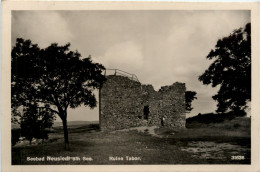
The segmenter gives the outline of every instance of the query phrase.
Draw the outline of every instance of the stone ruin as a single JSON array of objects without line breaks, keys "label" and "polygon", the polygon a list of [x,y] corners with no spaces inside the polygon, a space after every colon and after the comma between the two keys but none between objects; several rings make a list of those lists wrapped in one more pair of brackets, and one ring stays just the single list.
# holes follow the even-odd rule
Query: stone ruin
[{"label": "stone ruin", "polygon": [[164,126],[178,129],[185,128],[186,119],[185,118],[185,94],[186,88],[184,83],[179,83],[177,82],[169,86],[165,86],[161,87],[159,91],[155,91],[152,85],[144,85],[139,82],[128,77],[117,75],[108,75],[106,81],[103,85],[99,92],[99,106],[100,110],[99,113],[100,129],[103,131],[109,131],[141,126],[153,126],[151,125],[161,126],[161,120],[164,115],[165,119]]}]

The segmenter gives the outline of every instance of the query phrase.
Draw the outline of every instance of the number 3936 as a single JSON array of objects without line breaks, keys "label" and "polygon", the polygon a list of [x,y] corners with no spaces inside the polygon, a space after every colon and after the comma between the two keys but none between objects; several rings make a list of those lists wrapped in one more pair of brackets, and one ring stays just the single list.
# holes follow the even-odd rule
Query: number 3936
[{"label": "number 3936", "polygon": [[246,158],[243,156],[231,156],[231,160],[244,160]]}]

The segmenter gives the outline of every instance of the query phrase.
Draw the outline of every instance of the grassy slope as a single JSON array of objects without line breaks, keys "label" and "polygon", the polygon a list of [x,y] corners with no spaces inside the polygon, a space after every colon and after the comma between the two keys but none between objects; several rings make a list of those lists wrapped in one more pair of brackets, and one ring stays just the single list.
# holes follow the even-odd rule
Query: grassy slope
[{"label": "grassy slope", "polygon": [[202,141],[206,140],[209,141],[232,142],[238,142],[242,140],[251,140],[251,125],[250,118],[247,118],[239,117],[232,120],[225,120],[224,122],[218,123],[214,123],[204,124],[196,122],[190,122],[186,124],[187,128],[187,129],[180,131],[175,132],[174,130],[168,129],[160,129],[156,131],[157,134],[162,135],[168,135],[173,132],[175,133],[173,137],[174,139],[178,139],[191,141],[198,140]]},{"label": "grassy slope", "polygon": [[[81,157],[85,156],[89,156],[95,159],[91,162],[87,161],[72,162],[74,161],[66,162],[44,162],[43,164],[170,164],[191,163],[201,162],[201,160],[192,159],[189,154],[181,151],[174,145],[169,143],[168,139],[162,139],[150,136],[146,134],[136,132],[136,131],[121,132],[109,133],[92,131],[94,132],[86,132],[83,130],[89,131],[89,127],[80,127],[78,131],[76,131],[77,129],[70,133],[70,151],[63,151],[63,140],[59,133],[51,137],[60,138],[53,143],[49,143],[42,145],[38,145],[20,148],[13,148],[12,163],[15,164],[42,164],[41,162],[27,162],[26,159],[27,156],[35,157],[36,156],[40,157],[45,156],[77,156]],[[121,157],[130,156],[141,157],[142,161],[109,161],[109,156],[116,156]]]},{"label": "grassy slope", "polygon": [[[74,126],[69,130],[70,142],[70,151],[64,151],[63,146],[63,137],[62,128],[60,127],[55,128],[55,132],[50,135],[49,142],[41,145],[37,145],[21,147],[16,147],[12,148],[12,164],[202,164],[213,163],[209,161],[201,159],[192,158],[190,153],[181,151],[180,144],[184,144],[193,140],[210,140],[220,142],[235,142],[238,144],[244,144],[250,146],[250,123],[244,121],[246,120],[237,119],[237,121],[229,121],[219,124],[208,124],[198,128],[198,124],[193,124],[197,126],[192,128],[176,132],[173,136],[170,134],[174,131],[164,128],[157,130],[157,134],[165,136],[164,138],[153,137],[149,135],[135,131],[119,132],[99,132],[97,129],[98,125],[86,125]],[[78,156],[82,158],[84,156],[93,158],[93,161],[86,161],[52,162],[26,162],[26,156],[34,157],[51,156]],[[130,156],[141,157],[142,161],[109,161],[109,156],[116,156],[121,157]],[[241,163],[241,161],[222,161],[220,160],[212,162],[218,164]]]}]

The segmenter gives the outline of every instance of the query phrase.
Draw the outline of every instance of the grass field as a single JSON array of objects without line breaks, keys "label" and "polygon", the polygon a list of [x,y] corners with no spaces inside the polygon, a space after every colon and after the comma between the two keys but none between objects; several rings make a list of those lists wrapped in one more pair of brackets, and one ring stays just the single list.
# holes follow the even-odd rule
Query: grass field
[{"label": "grass field", "polygon": [[[250,119],[243,118],[230,121],[226,121],[220,124],[210,124],[198,126],[200,124],[190,124],[189,128],[177,131],[166,128],[158,128],[154,130],[158,137],[134,130],[127,131],[105,132],[99,132],[97,124],[75,125],[69,128],[70,150],[65,151],[63,146],[63,133],[61,127],[54,127],[54,133],[50,134],[49,140],[43,144],[33,145],[14,146],[12,149],[12,165],[43,164],[250,164]],[[52,157],[78,157],[79,159],[75,158],[69,161],[47,161],[47,156]],[[27,157],[45,157],[44,161],[27,161]],[[232,159],[232,156],[243,156],[245,159]],[[136,160],[127,160],[126,156],[131,157]],[[113,158],[120,160],[112,160]],[[86,160],[83,161],[84,156]]]}]

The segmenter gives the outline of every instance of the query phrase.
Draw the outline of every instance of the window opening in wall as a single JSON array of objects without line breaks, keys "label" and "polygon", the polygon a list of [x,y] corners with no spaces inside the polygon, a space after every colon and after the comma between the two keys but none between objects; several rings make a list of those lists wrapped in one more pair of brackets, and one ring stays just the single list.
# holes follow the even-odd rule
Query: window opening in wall
[{"label": "window opening in wall", "polygon": [[143,109],[144,115],[144,119],[148,120],[149,112],[149,106],[147,105],[148,106],[144,106],[144,111]]}]

